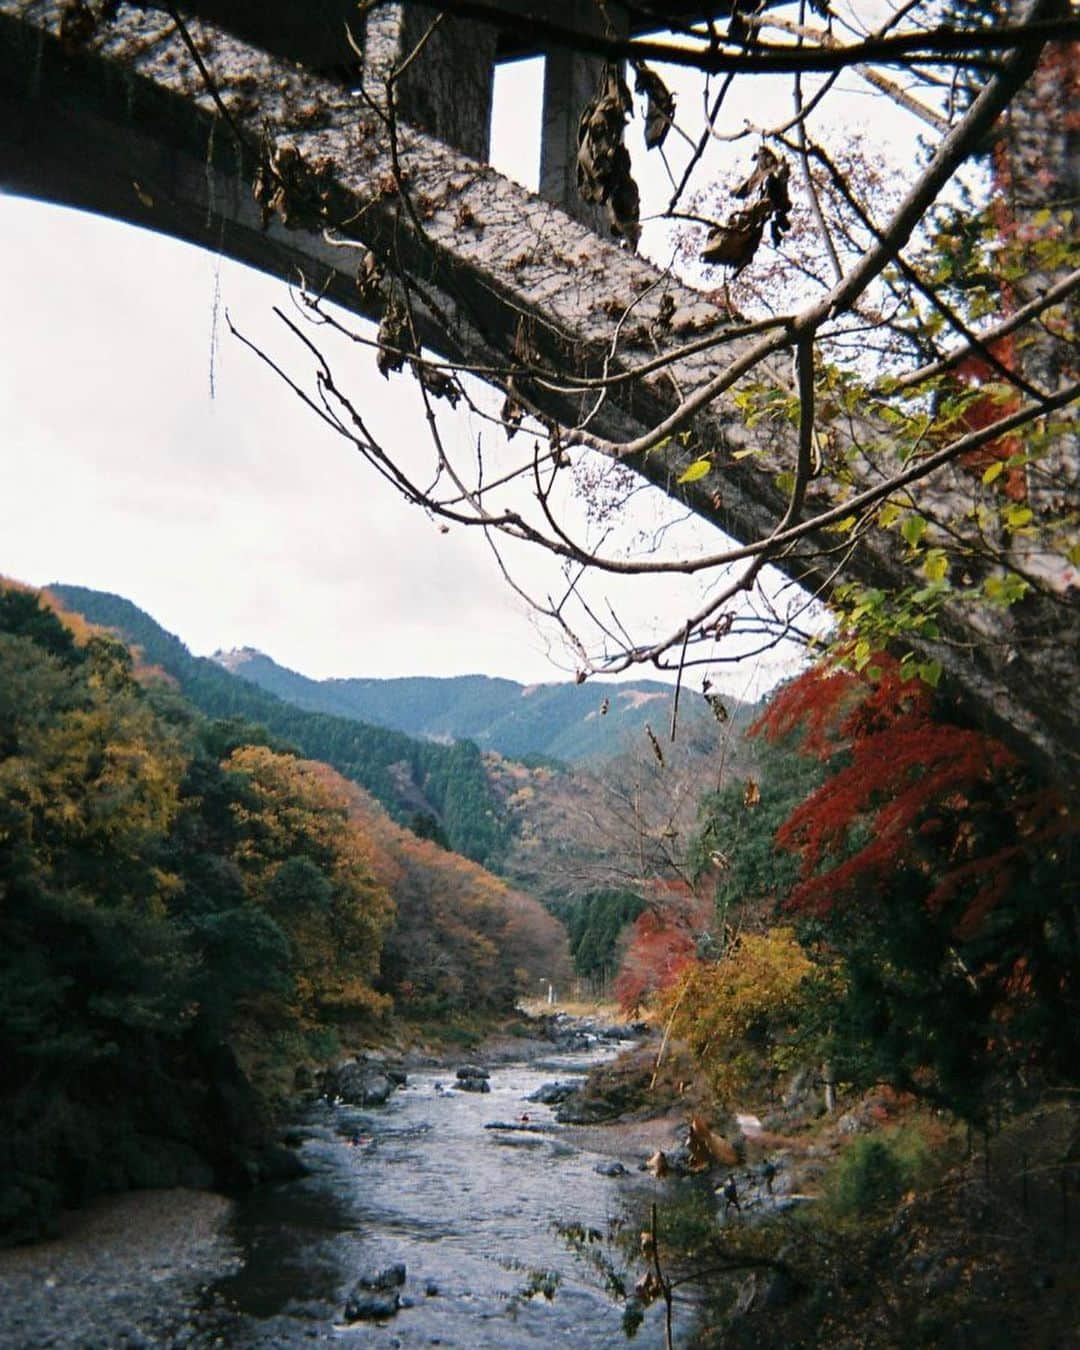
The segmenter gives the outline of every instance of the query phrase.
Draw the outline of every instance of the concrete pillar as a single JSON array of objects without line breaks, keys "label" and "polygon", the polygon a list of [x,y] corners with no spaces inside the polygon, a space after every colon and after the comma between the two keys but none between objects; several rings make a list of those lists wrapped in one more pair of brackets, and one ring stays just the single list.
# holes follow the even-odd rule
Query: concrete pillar
[{"label": "concrete pillar", "polygon": [[[581,201],[576,182],[577,131],[580,114],[585,104],[594,97],[604,64],[602,59],[583,55],[564,48],[551,48],[545,57],[540,175],[540,195],[598,233],[608,236],[609,228],[603,207]],[[594,0],[568,0],[560,8],[559,21],[583,31],[603,33],[603,22]],[[621,27],[618,6],[610,5],[608,9],[615,23]]]},{"label": "concrete pillar", "polygon": [[[479,162],[488,161],[497,32],[491,25],[445,16],[396,86],[400,119],[432,135]],[[388,74],[408,59],[437,16],[437,11],[411,1],[380,6],[368,18],[365,25],[363,83],[374,98],[381,98]]]}]

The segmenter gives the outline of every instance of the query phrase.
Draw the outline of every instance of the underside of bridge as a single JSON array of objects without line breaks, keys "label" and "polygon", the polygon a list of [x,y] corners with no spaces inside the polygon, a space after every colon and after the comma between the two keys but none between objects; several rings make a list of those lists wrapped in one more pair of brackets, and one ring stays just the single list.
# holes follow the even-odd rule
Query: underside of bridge
[{"label": "underside of bridge", "polygon": [[[418,335],[432,350],[454,360],[503,367],[524,322],[537,355],[568,372],[629,369],[662,353],[681,352],[673,367],[614,387],[590,426],[598,434],[624,443],[657,424],[716,374],[717,352],[698,349],[733,323],[723,309],[572,217],[586,214],[571,189],[578,109],[595,82],[596,61],[564,47],[547,49],[542,190],[538,198],[486,166],[494,64],[536,51],[539,43],[522,12],[537,13],[537,4],[499,3],[500,10],[518,15],[511,27],[454,19],[442,25],[399,84],[400,112],[395,165],[378,103],[387,72],[411,52],[433,13],[419,4],[382,4],[357,26],[354,0],[248,5],[235,0],[197,0],[194,57],[168,14],[150,4],[128,5],[76,41],[60,32],[65,6],[52,0],[0,0],[0,185],[15,192],[108,215],[226,253],[293,282],[299,277],[352,311],[379,320],[386,297],[356,286],[362,249],[388,261],[415,286]],[[1076,609],[1060,596],[1036,597],[988,618],[962,606],[943,616],[941,635],[923,642],[969,710],[1060,779],[1075,784],[1077,691],[1073,668],[1078,635]],[[676,436],[658,453],[627,457],[633,468],[740,541],[766,537],[786,512],[786,495],[778,483],[795,456],[792,428],[774,422],[748,430],[735,404],[721,396],[701,408],[686,442]],[[812,537],[774,562],[803,585],[828,587],[840,576],[887,588],[904,584],[904,564],[896,535],[870,529],[837,573],[833,539]],[[266,126],[308,163],[333,166],[313,187],[312,209],[266,215],[251,192]],[[857,486],[872,482],[889,450],[886,430],[854,419],[847,468]],[[703,16],[700,6],[652,4],[607,6],[613,30],[631,33]],[[570,426],[580,418],[580,396],[538,391],[540,410]],[[721,473],[704,484],[677,480],[704,451]],[[561,21],[595,22],[596,5],[558,5]],[[827,474],[812,483],[808,505],[822,510],[833,502]],[[403,171],[422,220],[403,210],[397,186]],[[738,360],[748,338],[724,348],[725,361]],[[955,484],[944,470],[934,489],[946,496]],[[778,382],[788,379],[786,356],[775,368]],[[336,228],[325,229],[328,202]]]}]

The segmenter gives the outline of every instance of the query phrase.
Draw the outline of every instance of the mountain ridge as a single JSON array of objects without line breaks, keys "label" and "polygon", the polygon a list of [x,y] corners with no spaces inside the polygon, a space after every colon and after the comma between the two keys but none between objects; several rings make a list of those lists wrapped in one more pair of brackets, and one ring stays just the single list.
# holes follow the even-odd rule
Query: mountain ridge
[{"label": "mountain ridge", "polygon": [[[654,680],[627,681],[601,688],[566,681],[524,683],[487,675],[311,678],[281,665],[253,647],[214,652],[210,659],[237,676],[308,711],[354,718],[429,741],[471,740],[481,748],[514,759],[544,758],[573,764],[604,758],[620,753],[650,720],[659,726],[668,719],[673,686]],[[703,697],[683,691],[682,715],[692,717],[709,712]]]},{"label": "mountain ridge", "polygon": [[125,597],[74,585],[53,582],[47,589],[66,609],[75,611],[90,622],[117,632],[125,641],[138,648],[147,667],[159,668],[179,686],[180,691],[208,716],[219,719],[240,718],[256,724],[310,758],[326,762],[379,800],[394,820],[430,837],[444,839],[454,851],[484,865],[494,861],[507,843],[510,826],[488,780],[479,748],[466,739],[447,746],[421,741],[402,732],[340,716],[304,710],[226,669],[208,658],[194,656],[183,642]]}]

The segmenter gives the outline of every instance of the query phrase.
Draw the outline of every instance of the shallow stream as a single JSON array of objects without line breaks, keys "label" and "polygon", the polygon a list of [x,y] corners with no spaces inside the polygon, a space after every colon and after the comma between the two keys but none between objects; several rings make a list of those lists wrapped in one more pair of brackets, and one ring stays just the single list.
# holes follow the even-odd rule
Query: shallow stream
[{"label": "shallow stream", "polygon": [[[550,1108],[524,1100],[543,1083],[582,1075],[598,1055],[554,1055],[540,1063],[493,1066],[488,1094],[455,1091],[453,1069],[416,1071],[384,1107],[368,1109],[319,1102],[303,1115],[301,1158],[311,1173],[300,1180],[257,1190],[239,1204],[234,1231],[244,1259],[243,1268],[214,1287],[211,1295],[228,1321],[229,1346],[296,1346],[330,1338],[356,1346],[413,1347],[438,1345],[466,1350],[514,1350],[518,1347],[621,1347],[621,1310],[606,1297],[597,1278],[569,1250],[553,1226],[575,1222],[602,1230],[650,1180],[635,1173],[615,1179],[595,1172],[601,1156],[569,1146]],[[344,1299],[361,1271],[405,1263],[404,1308],[385,1324],[342,1324]],[[647,1350],[662,1345],[661,1309],[654,1305],[633,1344]],[[522,1294],[534,1273],[553,1272],[559,1277],[553,1300]],[[494,1121],[520,1122],[527,1114],[529,1131],[485,1130]]]}]

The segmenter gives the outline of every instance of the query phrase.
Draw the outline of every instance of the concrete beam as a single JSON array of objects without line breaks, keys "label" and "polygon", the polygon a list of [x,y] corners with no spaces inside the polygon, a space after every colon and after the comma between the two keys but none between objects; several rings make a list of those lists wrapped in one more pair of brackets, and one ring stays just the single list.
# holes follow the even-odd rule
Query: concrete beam
[{"label": "concrete beam", "polygon": [[[269,122],[279,145],[291,141],[309,165],[324,157],[333,165],[333,191],[341,227],[337,234],[400,264],[428,300],[417,313],[420,335],[434,350],[455,359],[502,365],[522,320],[529,324],[538,353],[565,370],[594,374],[604,358],[622,370],[724,330],[730,319],[705,298],[599,238],[556,208],[408,124],[402,127],[399,148],[413,202],[422,207],[422,230],[414,227],[395,195],[386,131],[374,113],[344,87],[203,25],[199,48],[233,120],[253,144]],[[328,244],[321,229],[264,222],[251,191],[257,161],[217,111],[194,64],[169,23],[141,6],[122,5],[117,20],[79,47],[57,37],[61,3],[0,0],[0,187],[99,212],[218,250],[290,280],[301,274],[347,309],[379,317],[356,288],[357,250]],[[944,641],[924,644],[925,654],[937,657],[975,715],[1066,780],[1076,782],[1078,681],[1059,679],[1050,656],[1078,648],[1076,609],[1030,605],[999,616],[961,607],[946,616]],[[664,449],[630,462],[644,476],[740,541],[768,534],[785,513],[786,495],[777,478],[794,464],[793,431],[783,418],[748,430],[735,403],[722,397],[696,417],[688,443],[676,436]],[[671,369],[612,389],[590,426],[596,433],[620,440],[641,434],[717,373],[716,351],[683,353]],[[845,565],[842,577],[893,588],[911,579],[894,531],[870,531]],[[841,448],[856,488],[877,480],[892,457],[888,429],[852,422],[855,441]],[[825,534],[777,564],[804,585],[829,584],[837,538]],[[590,399],[545,394],[548,413],[572,425]],[[701,482],[679,485],[679,474],[703,452],[713,459],[714,472]],[[836,481],[828,473],[814,482],[810,506],[835,504]],[[966,484],[944,472],[933,481],[942,503]],[[737,340],[723,349],[728,360],[744,349]],[[771,369],[776,380],[789,378],[784,362]]]},{"label": "concrete beam", "polygon": [[[562,48],[553,48],[545,54],[539,191],[542,197],[603,236],[609,232],[603,207],[583,201],[578,191],[576,175],[579,119],[585,104],[595,96],[604,64],[602,60]],[[581,31],[603,33],[603,23],[598,8],[589,0],[567,0],[560,21]],[[607,11],[622,13],[613,6]]]}]

